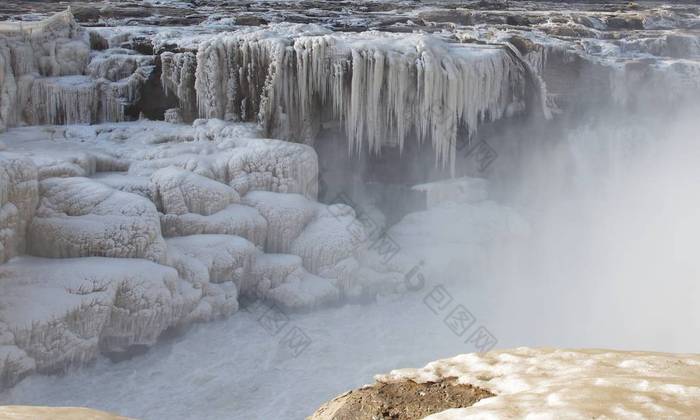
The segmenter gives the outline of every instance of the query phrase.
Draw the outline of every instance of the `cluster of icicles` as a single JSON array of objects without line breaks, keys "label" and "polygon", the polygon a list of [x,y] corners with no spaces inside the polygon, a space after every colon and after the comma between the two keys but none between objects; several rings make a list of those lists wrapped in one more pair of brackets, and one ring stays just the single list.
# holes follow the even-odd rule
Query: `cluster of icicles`
[{"label": "cluster of icicles", "polygon": [[45,124],[72,124],[123,121],[125,104],[133,103],[138,99],[143,85],[154,67],[146,56],[120,54],[112,50],[97,60],[90,48],[89,34],[76,23],[71,12],[59,13],[44,21],[25,23],[7,23],[0,25],[0,130],[22,124],[38,125]]},{"label": "cluster of icicles", "polygon": [[403,151],[405,140],[411,136],[421,142],[431,140],[438,165],[453,164],[458,133],[472,135],[482,120],[495,120],[523,109],[525,105],[527,70],[507,49],[497,46],[482,46],[451,43],[429,35],[402,35],[373,32],[358,34],[317,34],[294,37],[267,30],[219,35],[201,44],[196,57],[195,93],[199,117],[247,120],[258,118],[268,134],[298,140],[313,139],[324,121],[339,121],[343,123],[351,152],[360,154],[364,147],[376,154],[384,145],[397,146]]}]

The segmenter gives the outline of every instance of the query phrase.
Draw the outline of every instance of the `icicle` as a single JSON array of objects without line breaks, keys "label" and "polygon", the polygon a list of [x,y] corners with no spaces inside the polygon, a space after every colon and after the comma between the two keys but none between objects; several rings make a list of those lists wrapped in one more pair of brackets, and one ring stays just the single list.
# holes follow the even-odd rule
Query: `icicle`
[{"label": "icicle", "polygon": [[183,118],[188,121],[193,119],[197,113],[196,102],[195,82],[196,60],[196,55],[190,52],[177,53],[166,52],[160,55],[162,66],[161,80],[164,92],[167,94],[174,94],[178,99]]},{"label": "icicle", "polygon": [[527,76],[524,68],[504,47],[458,44],[428,35],[401,35],[382,33],[305,35],[303,27],[281,26],[276,30],[245,31],[222,35],[201,44],[198,51],[195,87],[200,117],[251,120],[255,114],[270,136],[299,140],[312,139],[323,117],[344,123],[350,153],[361,154],[365,146],[370,153],[379,153],[384,146],[397,146],[401,152],[407,139],[413,132],[419,143],[430,141],[436,153],[436,165],[446,166],[454,163],[458,130],[465,128],[471,137],[486,116],[493,120],[509,115],[515,104],[524,103]]},{"label": "icicle", "polygon": [[110,50],[94,55],[91,62],[89,36],[75,22],[70,12],[63,12],[43,21],[24,24],[0,24],[0,129],[22,123],[37,124],[60,124],[93,123],[108,121],[123,121],[125,104],[138,102],[142,88],[154,69],[151,57],[128,53],[124,50]]}]

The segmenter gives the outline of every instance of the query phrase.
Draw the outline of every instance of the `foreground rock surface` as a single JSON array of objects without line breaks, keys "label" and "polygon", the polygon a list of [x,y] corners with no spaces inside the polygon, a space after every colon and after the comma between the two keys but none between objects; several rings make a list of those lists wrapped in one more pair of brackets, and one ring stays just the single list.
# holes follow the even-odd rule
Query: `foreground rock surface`
[{"label": "foreground rock surface", "polygon": [[0,418],[14,419],[19,420],[101,420],[128,420],[128,418],[100,411],[79,407],[50,407],[28,406],[0,406]]},{"label": "foreground rock surface", "polygon": [[420,369],[401,369],[377,376],[375,385],[346,393],[323,405],[309,420],[374,419],[398,419],[421,418],[432,420],[448,420],[482,418],[523,418],[531,416],[544,418],[694,418],[700,410],[700,355],[604,350],[535,349],[522,347],[513,350],[466,354],[433,362]]}]

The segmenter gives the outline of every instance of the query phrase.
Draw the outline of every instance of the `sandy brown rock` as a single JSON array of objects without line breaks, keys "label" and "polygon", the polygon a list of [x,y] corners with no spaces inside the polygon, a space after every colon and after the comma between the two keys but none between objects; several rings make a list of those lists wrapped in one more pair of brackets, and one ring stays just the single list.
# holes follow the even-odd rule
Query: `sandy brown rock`
[{"label": "sandy brown rock", "polygon": [[128,420],[129,418],[113,414],[81,407],[51,407],[29,406],[0,406],[0,419],[15,420]]},{"label": "sandy brown rock", "polygon": [[375,420],[379,419],[408,420],[420,419],[426,416],[452,408],[461,408],[468,407],[482,399],[494,396],[489,391],[466,384],[458,384],[453,377],[438,382],[417,383],[411,380],[387,383],[379,382],[372,385],[345,393],[325,404],[307,420]]}]

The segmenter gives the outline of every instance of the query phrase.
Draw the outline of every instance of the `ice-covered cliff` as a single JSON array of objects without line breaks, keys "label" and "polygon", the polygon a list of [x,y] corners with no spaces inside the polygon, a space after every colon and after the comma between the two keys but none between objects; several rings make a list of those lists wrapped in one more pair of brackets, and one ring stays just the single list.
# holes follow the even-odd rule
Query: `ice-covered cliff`
[{"label": "ice-covered cliff", "polygon": [[0,152],[0,268],[0,338],[2,386],[11,385],[32,372],[52,373],[83,365],[101,353],[116,357],[153,345],[165,330],[230,315],[238,310],[239,297],[265,301],[277,307],[298,310],[336,303],[347,294],[344,280],[338,273],[353,276],[345,267],[353,260],[352,270],[373,270],[358,260],[368,246],[360,224],[350,230],[356,216],[350,207],[338,204],[330,206],[316,202],[318,161],[314,149],[305,145],[255,137],[253,128],[216,120],[199,120],[192,126],[155,122],[141,122],[75,127],[44,126],[11,129],[1,136],[8,150]]},{"label": "ice-covered cliff", "polygon": [[43,21],[23,23],[0,23],[0,129],[25,124],[61,124],[92,123],[106,121],[119,121],[123,119],[125,106],[139,98],[141,86],[149,76],[153,68],[152,58],[141,56],[132,51],[91,51],[90,35],[74,19],[69,10],[57,14]]},{"label": "ice-covered cliff", "polygon": [[[504,46],[463,44],[447,37],[423,34],[403,35],[380,32],[366,32],[357,34],[333,33],[315,25],[279,25],[268,28],[223,34],[201,43],[197,53],[195,88],[200,116],[248,121],[257,117],[269,134],[278,137],[311,141],[325,122],[342,122],[351,153],[360,153],[363,149],[377,154],[383,146],[397,146],[402,151],[405,141],[432,142],[439,165],[453,164],[458,133],[474,134],[481,121],[498,119],[524,111],[526,107],[530,74],[524,64]],[[177,73],[165,79],[168,85],[175,85],[170,79],[183,80]],[[181,55],[177,62],[189,62],[186,55]],[[177,88],[188,97],[192,90]]]}]

